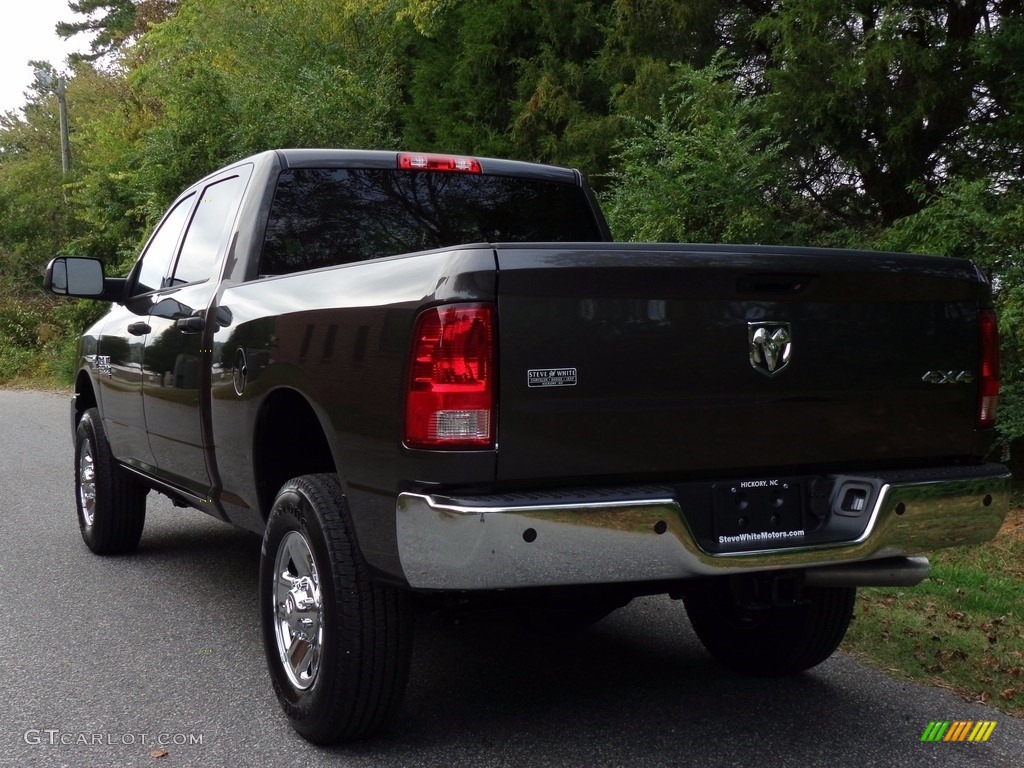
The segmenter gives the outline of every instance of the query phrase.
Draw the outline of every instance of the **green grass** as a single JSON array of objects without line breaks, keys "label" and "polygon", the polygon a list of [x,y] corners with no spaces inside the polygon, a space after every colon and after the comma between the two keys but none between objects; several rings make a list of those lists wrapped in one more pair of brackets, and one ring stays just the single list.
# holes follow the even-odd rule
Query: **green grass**
[{"label": "green grass", "polygon": [[985,703],[1011,714],[1024,715],[1024,510],[1015,509],[997,538],[985,545],[944,550],[928,554],[933,566],[929,578],[914,588],[859,589],[855,617],[842,647],[866,663],[900,677],[953,690],[968,700]]}]

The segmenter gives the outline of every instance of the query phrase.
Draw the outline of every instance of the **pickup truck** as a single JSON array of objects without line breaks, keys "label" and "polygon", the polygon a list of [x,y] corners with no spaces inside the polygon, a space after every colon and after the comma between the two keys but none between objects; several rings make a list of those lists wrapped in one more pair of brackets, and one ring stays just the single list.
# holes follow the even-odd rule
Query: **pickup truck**
[{"label": "pickup truck", "polygon": [[915,585],[929,573],[924,552],[994,538],[1008,512],[1010,477],[1004,465],[987,463],[999,390],[998,337],[989,284],[970,261],[892,253],[736,245],[614,243],[592,192],[576,170],[504,160],[396,152],[291,149],[269,151],[231,164],[192,185],[169,207],[127,278],[106,277],[99,260],[61,256],[49,264],[44,284],[54,294],[105,299],[113,308],[82,335],[71,409],[78,522],[87,548],[104,555],[133,551],[140,542],[149,490],[263,536],[259,589],[262,633],[273,690],[296,731],[317,744],[362,738],[394,721],[408,679],[414,608],[421,603],[465,609],[511,605],[543,631],[573,633],[639,595],[665,594],[681,599],[696,634],[713,658],[752,675],[788,675],[809,669],[832,655],[847,631],[858,585]]}]

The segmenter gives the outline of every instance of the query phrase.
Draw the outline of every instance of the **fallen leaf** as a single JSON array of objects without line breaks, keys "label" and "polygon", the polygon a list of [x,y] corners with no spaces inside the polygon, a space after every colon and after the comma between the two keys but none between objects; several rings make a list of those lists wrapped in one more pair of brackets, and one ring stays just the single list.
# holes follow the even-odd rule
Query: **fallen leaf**
[{"label": "fallen leaf", "polygon": [[1015,689],[1009,688],[1011,689],[1006,689],[1000,692],[1000,697],[1006,700],[1013,700],[1016,694]]},{"label": "fallen leaf", "polygon": [[166,749],[159,749],[153,751],[149,753],[149,757],[155,759],[160,759],[168,757],[169,753]]}]

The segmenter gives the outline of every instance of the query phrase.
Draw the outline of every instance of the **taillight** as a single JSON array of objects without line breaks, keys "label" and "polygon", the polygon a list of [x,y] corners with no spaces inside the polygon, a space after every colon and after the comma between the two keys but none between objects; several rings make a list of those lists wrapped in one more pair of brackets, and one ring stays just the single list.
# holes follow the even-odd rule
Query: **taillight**
[{"label": "taillight", "polygon": [[981,367],[980,372],[978,422],[979,428],[991,428],[995,426],[997,402],[1000,390],[999,337],[997,320],[995,312],[991,310],[981,310],[979,314]]},{"label": "taillight", "polygon": [[488,304],[454,304],[430,308],[419,315],[415,321],[410,375],[407,393],[404,438],[407,446],[417,448],[486,448],[494,445],[494,367],[494,309]]},{"label": "taillight", "polygon": [[398,168],[405,170],[423,170],[449,172],[474,173],[478,174],[482,172],[481,166],[478,160],[468,157],[446,155],[415,153],[401,153],[398,157]]}]

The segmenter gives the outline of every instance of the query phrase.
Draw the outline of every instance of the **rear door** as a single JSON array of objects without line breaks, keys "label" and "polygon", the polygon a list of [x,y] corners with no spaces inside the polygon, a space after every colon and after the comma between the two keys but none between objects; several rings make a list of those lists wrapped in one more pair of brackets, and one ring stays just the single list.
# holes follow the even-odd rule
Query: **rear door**
[{"label": "rear door", "polygon": [[206,497],[212,485],[206,454],[207,438],[202,396],[209,388],[214,322],[205,316],[219,285],[220,270],[229,244],[229,238],[250,171],[250,166],[241,166],[214,179],[199,190],[199,199],[184,235],[178,255],[163,283],[164,287],[154,294],[147,321],[151,329],[145,345],[143,397],[149,440],[160,476],[167,481],[201,497]]}]

